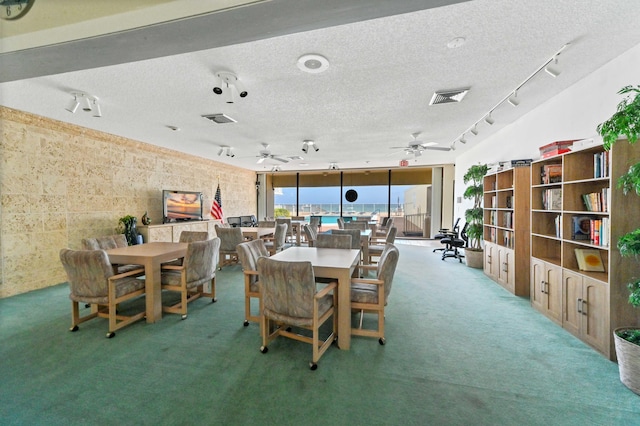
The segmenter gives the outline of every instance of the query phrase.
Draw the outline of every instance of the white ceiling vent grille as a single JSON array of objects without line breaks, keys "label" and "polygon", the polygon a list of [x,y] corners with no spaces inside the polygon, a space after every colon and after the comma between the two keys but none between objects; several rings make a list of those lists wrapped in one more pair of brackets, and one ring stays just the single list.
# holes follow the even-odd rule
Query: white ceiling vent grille
[{"label": "white ceiling vent grille", "polygon": [[221,113],[216,114],[204,115],[202,117],[212,121],[213,122],[218,124],[233,123],[237,122],[236,120],[222,113]]},{"label": "white ceiling vent grille", "polygon": [[453,103],[460,102],[465,96],[469,92],[469,87],[464,89],[452,90],[443,91],[439,91],[434,93],[430,102],[429,105],[433,105],[449,103]]}]

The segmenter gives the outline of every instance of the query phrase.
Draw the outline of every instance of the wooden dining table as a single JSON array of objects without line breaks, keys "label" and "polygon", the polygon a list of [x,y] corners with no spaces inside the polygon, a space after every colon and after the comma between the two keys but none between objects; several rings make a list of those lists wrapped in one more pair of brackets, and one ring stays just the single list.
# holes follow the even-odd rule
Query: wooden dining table
[{"label": "wooden dining table", "polygon": [[266,236],[273,235],[275,231],[275,227],[241,227],[243,237],[253,239],[261,238]]},{"label": "wooden dining table", "polygon": [[360,250],[352,249],[337,249],[310,247],[292,247],[275,254],[270,258],[282,261],[310,261],[313,267],[314,275],[338,280],[337,297],[338,308],[337,312],[338,332],[338,347],[343,350],[349,350],[351,339],[351,308],[350,304],[351,298],[351,276],[360,259]]},{"label": "wooden dining table", "polygon": [[144,266],[145,274],[145,287],[146,319],[147,323],[153,323],[161,319],[162,315],[161,284],[161,264],[175,259],[182,258],[186,255],[188,244],[184,243],[162,242],[153,242],[142,244],[105,250],[112,264],[138,264]]}]

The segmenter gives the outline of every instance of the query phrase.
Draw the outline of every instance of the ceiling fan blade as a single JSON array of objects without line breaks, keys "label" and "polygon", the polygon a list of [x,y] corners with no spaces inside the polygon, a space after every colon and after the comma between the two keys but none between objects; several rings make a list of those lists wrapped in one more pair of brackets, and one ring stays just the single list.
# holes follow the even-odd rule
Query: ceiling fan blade
[{"label": "ceiling fan blade", "polygon": [[261,157],[257,160],[257,164],[260,164],[264,162],[265,158],[266,157]]},{"label": "ceiling fan blade", "polygon": [[277,161],[279,161],[283,163],[288,163],[288,160],[287,159],[279,158],[281,157],[271,156],[271,158]]},{"label": "ceiling fan blade", "polygon": [[430,146],[428,147],[424,147],[425,150],[430,150],[445,151],[449,151],[453,150],[449,147],[434,147]]}]

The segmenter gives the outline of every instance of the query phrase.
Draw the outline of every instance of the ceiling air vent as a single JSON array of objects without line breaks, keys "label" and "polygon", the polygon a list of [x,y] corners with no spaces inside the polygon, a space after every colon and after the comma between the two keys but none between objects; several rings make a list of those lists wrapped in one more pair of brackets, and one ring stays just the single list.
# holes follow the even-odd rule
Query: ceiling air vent
[{"label": "ceiling air vent", "polygon": [[218,124],[233,123],[237,122],[237,121],[230,117],[222,113],[221,113],[216,114],[204,115],[202,117],[212,121],[213,122]]},{"label": "ceiling air vent", "polygon": [[429,105],[433,105],[449,103],[460,102],[465,96],[469,92],[469,87],[464,89],[452,90],[443,91],[439,91],[434,93],[430,102]]}]

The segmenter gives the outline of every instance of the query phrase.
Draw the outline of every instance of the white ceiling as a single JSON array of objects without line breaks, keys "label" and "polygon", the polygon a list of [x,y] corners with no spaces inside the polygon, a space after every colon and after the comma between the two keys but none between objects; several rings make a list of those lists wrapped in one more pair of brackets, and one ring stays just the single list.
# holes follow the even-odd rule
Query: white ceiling
[{"label": "white ceiling", "polygon": [[[572,44],[558,57],[562,73],[555,79],[541,71],[517,93],[521,103],[517,108],[505,102],[493,111],[494,125],[478,124],[479,135],[466,134],[467,145],[455,142],[455,152],[425,151],[421,157],[409,160],[411,165],[431,165],[455,162],[455,156],[496,132],[640,42],[640,8],[635,0],[552,0],[394,1],[324,1],[276,0],[85,40],[0,54],[0,105],[258,171],[267,171],[277,164],[283,171],[325,169],[334,161],[341,169],[395,167],[407,154],[391,147],[408,145],[412,133],[421,132],[420,140],[448,147],[568,42]],[[230,105],[212,92],[215,71],[234,71],[250,94]],[[65,110],[77,89],[99,97],[103,116],[97,119],[79,109],[74,115]],[[319,74],[303,73],[296,65],[297,58],[308,53],[322,54],[331,62],[328,70]],[[470,87],[462,102],[428,106],[434,91]],[[256,165],[262,142],[268,144],[272,154],[305,157],[285,164],[270,159]],[[237,123],[217,125],[200,116],[221,112],[235,119]],[[314,140],[320,151],[303,154],[300,147],[304,139]],[[220,146],[232,146],[236,157],[217,156]],[[462,36],[466,42],[458,48],[447,48],[447,42]],[[30,13],[37,12],[38,0]]]}]

